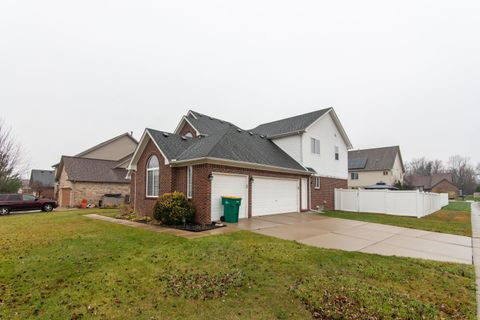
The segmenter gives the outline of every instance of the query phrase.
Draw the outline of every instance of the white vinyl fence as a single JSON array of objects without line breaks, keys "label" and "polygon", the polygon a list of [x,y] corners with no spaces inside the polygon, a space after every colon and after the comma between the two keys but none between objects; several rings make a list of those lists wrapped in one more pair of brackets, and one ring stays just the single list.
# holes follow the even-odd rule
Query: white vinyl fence
[{"label": "white vinyl fence", "polygon": [[335,210],[357,212],[378,213],[405,216],[412,216],[420,218],[433,213],[448,205],[448,194],[427,193],[418,191],[402,191],[350,189],[335,189]]}]

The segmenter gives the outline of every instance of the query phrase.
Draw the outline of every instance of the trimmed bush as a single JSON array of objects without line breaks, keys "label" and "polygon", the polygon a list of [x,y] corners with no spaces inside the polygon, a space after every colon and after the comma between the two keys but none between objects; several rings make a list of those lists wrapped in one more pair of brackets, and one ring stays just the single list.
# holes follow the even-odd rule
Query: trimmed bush
[{"label": "trimmed bush", "polygon": [[159,221],[165,225],[181,225],[185,223],[189,224],[193,222],[195,212],[193,207],[188,201],[184,194],[180,192],[175,192],[173,193],[169,193],[162,195],[155,205],[153,213],[155,219]]}]

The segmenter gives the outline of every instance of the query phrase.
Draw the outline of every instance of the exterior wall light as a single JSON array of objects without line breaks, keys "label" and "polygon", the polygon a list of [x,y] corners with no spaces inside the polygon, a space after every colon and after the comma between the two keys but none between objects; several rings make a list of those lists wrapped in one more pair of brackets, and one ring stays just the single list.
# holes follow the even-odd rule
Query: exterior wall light
[{"label": "exterior wall light", "polygon": [[249,179],[250,183],[253,183],[255,179],[253,177],[249,177],[251,178]]},{"label": "exterior wall light", "polygon": [[208,177],[209,181],[212,181],[213,179],[214,178],[212,173],[209,173]]}]

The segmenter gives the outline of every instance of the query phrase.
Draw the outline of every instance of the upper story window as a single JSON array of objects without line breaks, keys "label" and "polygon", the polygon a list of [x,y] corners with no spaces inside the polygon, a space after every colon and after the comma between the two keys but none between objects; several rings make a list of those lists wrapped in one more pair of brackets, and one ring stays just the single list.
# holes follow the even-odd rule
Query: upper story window
[{"label": "upper story window", "polygon": [[193,192],[193,172],[193,168],[192,166],[188,166],[187,169],[187,198],[192,198]]},{"label": "upper story window", "polygon": [[383,175],[385,176],[389,175],[389,171],[383,171]]},{"label": "upper story window", "polygon": [[314,179],[314,185],[315,189],[320,189],[321,185],[320,178],[319,176],[315,176]]},{"label": "upper story window", "polygon": [[351,180],[358,180],[359,178],[359,173],[357,172],[352,172],[351,175]]},{"label": "upper story window", "polygon": [[335,159],[335,160],[339,160],[339,148],[340,147],[336,146],[334,147]]},{"label": "upper story window", "polygon": [[320,154],[320,140],[313,138],[311,138],[311,153],[318,154]]},{"label": "upper story window", "polygon": [[184,136],[187,137],[191,137],[189,138],[193,137],[193,134],[191,132],[187,132]]},{"label": "upper story window", "polygon": [[149,159],[147,163],[146,176],[146,196],[149,197],[158,197],[159,193],[159,162],[158,158],[154,155],[152,155]]}]

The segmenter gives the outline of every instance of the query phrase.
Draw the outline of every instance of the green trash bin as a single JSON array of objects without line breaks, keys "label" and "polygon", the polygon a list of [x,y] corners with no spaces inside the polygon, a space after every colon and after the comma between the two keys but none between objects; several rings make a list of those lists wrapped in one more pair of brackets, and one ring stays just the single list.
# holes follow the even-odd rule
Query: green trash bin
[{"label": "green trash bin", "polygon": [[224,216],[225,222],[232,223],[236,223],[238,222],[239,214],[239,208],[241,204],[241,200],[243,200],[239,197],[231,197],[223,196],[222,199],[222,204],[224,207]]}]

